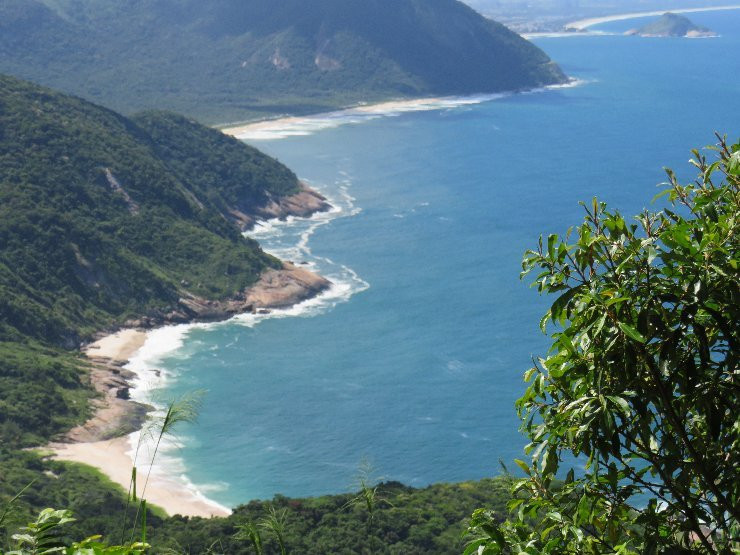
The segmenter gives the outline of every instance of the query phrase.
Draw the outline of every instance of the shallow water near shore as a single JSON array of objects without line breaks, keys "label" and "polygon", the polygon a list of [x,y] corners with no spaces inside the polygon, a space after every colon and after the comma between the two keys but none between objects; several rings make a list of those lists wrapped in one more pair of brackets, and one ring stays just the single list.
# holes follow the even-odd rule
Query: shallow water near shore
[{"label": "shallow water near shore", "polygon": [[[740,62],[732,53],[740,51],[740,12],[692,13],[691,20],[722,33],[713,40],[647,39],[614,35],[543,39],[536,42],[571,75],[585,81],[581,86],[497,98],[486,102],[421,112],[383,114],[330,126],[315,126],[299,136],[248,141],[280,159],[330,199],[337,210],[311,219],[269,224],[251,233],[272,253],[322,273],[336,284],[330,293],[302,305],[268,315],[245,315],[229,322],[162,330],[134,362],[141,374],[153,379],[133,394],[136,398],[160,400],[194,390],[207,389],[199,421],[165,455],[163,470],[185,475],[203,494],[227,506],[276,495],[305,496],[352,490],[362,460],[370,460],[379,476],[419,487],[433,482],[475,479],[499,473],[499,459],[511,467],[525,445],[512,404],[524,387],[521,377],[534,356],[545,354],[548,342],[537,326],[549,303],[519,279],[521,254],[536,245],[539,234],[564,231],[583,217],[578,203],[596,196],[629,215],[648,207],[664,176],[662,166],[672,166],[684,181],[692,178],[689,149],[714,142],[713,131],[727,132],[735,140],[740,129]],[[617,33],[635,25],[627,20],[598,28]],[[146,368],[160,369],[159,378]]]}]

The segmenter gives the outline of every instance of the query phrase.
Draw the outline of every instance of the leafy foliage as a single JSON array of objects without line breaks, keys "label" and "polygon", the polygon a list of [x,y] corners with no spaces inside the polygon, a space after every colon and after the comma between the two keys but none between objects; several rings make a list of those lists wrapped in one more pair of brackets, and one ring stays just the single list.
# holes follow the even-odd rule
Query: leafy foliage
[{"label": "leafy foliage", "polygon": [[181,553],[205,553],[216,540],[220,552],[234,554],[268,553],[281,553],[281,543],[286,552],[303,554],[352,553],[452,554],[461,552],[464,546],[462,536],[468,516],[474,507],[484,504],[494,508],[498,515],[504,515],[511,480],[506,477],[455,484],[437,484],[421,489],[410,488],[394,482],[371,485],[386,502],[377,504],[370,513],[364,504],[351,503],[361,492],[302,499],[292,499],[277,495],[272,501],[254,501],[236,508],[233,515],[225,519],[210,519],[174,517],[153,528],[148,537],[157,551],[172,548]]},{"label": "leafy foliage", "polygon": [[[142,542],[150,543],[152,553],[227,553],[237,555],[255,553],[300,553],[322,555],[326,553],[370,553],[447,554],[460,553],[463,547],[462,533],[465,529],[466,519],[474,507],[486,504],[504,513],[511,481],[508,477],[456,484],[438,484],[421,489],[410,488],[397,483],[386,483],[374,485],[389,502],[375,509],[373,527],[367,527],[368,513],[360,506],[350,506],[349,501],[358,494],[335,495],[304,499],[293,499],[277,496],[270,502],[253,501],[236,509],[233,515],[227,518],[190,518],[178,516],[163,520],[155,514],[148,513],[146,532],[138,541],[115,548],[108,545],[119,543],[123,496],[119,491],[116,505],[107,504],[96,517],[88,516],[90,505],[71,511],[77,520],[69,521],[57,536],[69,553],[139,553],[135,549],[144,549]],[[63,472],[74,472],[76,467],[53,463],[62,480]],[[76,487],[100,490],[102,485],[89,482]],[[76,543],[72,538],[89,537],[86,541]],[[98,551],[81,551],[82,547]],[[13,523],[22,521],[17,515]],[[75,487],[73,480],[66,487]],[[50,491],[59,486],[52,484]]]},{"label": "leafy foliage", "polygon": [[499,24],[487,20],[457,0],[280,0],[221,0],[215,3],[198,0],[145,0],[128,4],[113,0],[1,0],[0,5],[0,70],[83,96],[126,113],[144,109],[171,109],[211,122],[235,121],[277,113],[302,113],[322,111],[359,102],[409,96],[493,92],[540,86],[565,81],[562,73],[541,50]]},{"label": "leafy foliage", "polygon": [[[10,536],[29,522],[33,522],[41,510],[50,507],[63,507],[71,512],[76,520],[66,524],[63,529],[62,539],[66,545],[71,545],[73,539],[85,538],[94,534],[101,534],[112,542],[119,543],[121,531],[121,520],[126,504],[125,492],[98,472],[84,465],[45,460],[36,452],[8,450],[6,446],[0,446],[0,514],[6,511],[4,520],[0,525],[0,553],[3,546],[14,544]],[[162,520],[162,512],[150,508],[147,512],[147,526],[158,527]],[[11,503],[12,499],[20,492],[20,496]]]},{"label": "leafy foliage", "polygon": [[47,346],[35,341],[30,340],[21,342],[5,341],[0,343],[0,445],[29,446],[39,444],[45,439],[69,428],[88,416],[88,401],[92,394],[84,385],[84,365],[78,356],[56,347]]},{"label": "leafy foliage", "polygon": [[53,554],[78,555],[141,555],[150,547],[144,542],[133,542],[127,545],[111,546],[99,541],[101,536],[92,536],[80,542],[74,542],[68,547],[63,539],[61,526],[75,521],[70,510],[55,510],[51,508],[46,508],[40,512],[36,520],[23,527],[19,533],[12,535],[17,545],[17,549],[10,551],[5,555],[49,555]]},{"label": "leafy foliage", "polygon": [[[524,257],[524,275],[536,271],[535,283],[540,291],[559,295],[542,321],[543,332],[549,319],[557,326],[548,358],[539,360],[524,376],[529,386],[517,403],[533,464],[519,463],[527,477],[514,486],[516,520],[499,527],[483,509],[475,514],[470,528],[481,536],[467,551],[481,549],[483,553],[730,553],[739,550],[740,448],[738,345],[740,338],[740,286],[737,257],[740,227],[740,144],[729,146],[722,140],[715,149],[719,159],[711,162],[694,150],[697,181],[682,186],[669,169],[668,206],[659,212],[643,212],[633,224],[595,199],[586,209],[585,222],[562,238],[552,235]],[[554,478],[569,452],[585,465],[584,472],[569,470],[565,482],[554,487]]]}]

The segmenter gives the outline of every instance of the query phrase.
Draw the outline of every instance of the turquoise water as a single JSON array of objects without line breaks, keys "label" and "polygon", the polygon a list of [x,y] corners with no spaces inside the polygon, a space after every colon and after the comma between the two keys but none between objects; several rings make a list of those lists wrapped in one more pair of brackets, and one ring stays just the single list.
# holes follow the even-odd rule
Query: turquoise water
[{"label": "turquoise water", "polygon": [[[691,19],[723,33],[720,39],[692,40],[609,36],[542,39],[537,43],[570,74],[585,82],[575,87],[507,97],[454,108],[373,118],[335,118],[341,125],[300,136],[250,142],[280,159],[333,201],[338,211],[318,219],[264,228],[255,235],[272,252],[318,270],[338,284],[330,296],[274,317],[244,317],[228,323],[164,331],[159,355],[146,354],[144,362],[163,371],[166,381],[141,394],[157,399],[199,389],[207,390],[198,424],[184,431],[182,446],[168,453],[167,464],[175,464],[207,496],[229,506],[279,493],[295,497],[351,490],[361,461],[370,460],[378,476],[420,487],[432,482],[476,479],[499,472],[499,462],[522,456],[523,440],[512,404],[523,389],[522,373],[548,345],[536,326],[548,303],[518,278],[522,253],[543,233],[561,232],[581,219],[580,201],[597,196],[631,215],[650,205],[667,164],[688,180],[690,148],[712,143],[715,129],[736,138],[740,127],[740,12],[692,14]],[[635,21],[603,26],[603,30],[620,31],[635,26]]]}]

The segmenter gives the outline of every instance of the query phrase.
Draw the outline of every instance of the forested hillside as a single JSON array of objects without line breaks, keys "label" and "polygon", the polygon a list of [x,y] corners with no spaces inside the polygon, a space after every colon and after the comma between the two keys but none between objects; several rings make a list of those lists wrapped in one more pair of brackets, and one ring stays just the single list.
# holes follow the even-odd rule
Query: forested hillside
[{"label": "forested hillside", "polygon": [[480,93],[536,87],[566,81],[561,71],[540,49],[499,24],[485,18],[457,0],[313,0],[309,5],[300,0],[144,0],[129,4],[110,0],[0,0],[0,70],[71,92],[126,113],[151,108],[175,110],[215,124],[273,114],[316,112],[360,102],[400,97]]},{"label": "forested hillside", "polygon": [[[468,540],[464,535],[472,510],[483,505],[490,507],[503,517],[506,513],[506,503],[509,498],[510,477],[454,484],[437,484],[421,489],[407,487],[397,483],[386,483],[358,492],[301,499],[289,498],[279,495],[268,501],[252,501],[236,508],[231,517],[207,519],[176,516],[167,519],[155,512],[147,516],[147,538],[152,547],[147,553],[191,554],[222,553],[231,555],[260,553],[281,554],[281,542],[287,553],[320,555],[336,553],[460,554]],[[94,533],[103,534],[108,541],[119,543],[125,502],[123,496],[93,473],[78,465],[36,462],[36,473],[29,471],[22,472],[11,463],[9,469],[15,479],[37,477],[38,481],[17,504],[10,530],[32,518],[30,504],[69,508],[78,520],[63,527],[67,543]],[[257,551],[249,535],[251,529],[263,551]],[[0,549],[3,544],[3,529],[0,525]]]},{"label": "forested hillside", "polygon": [[93,333],[145,314],[162,314],[174,309],[181,297],[228,298],[255,282],[266,268],[279,267],[281,263],[260,250],[258,244],[242,236],[231,213],[234,208],[253,213],[269,202],[300,191],[297,177],[282,164],[233,139],[181,117],[166,113],[147,113],[132,120],[86,102],[9,77],[0,77],[0,341],[0,435],[5,443],[27,445],[51,436],[85,414],[87,390],[81,386],[77,357],[67,352]]}]

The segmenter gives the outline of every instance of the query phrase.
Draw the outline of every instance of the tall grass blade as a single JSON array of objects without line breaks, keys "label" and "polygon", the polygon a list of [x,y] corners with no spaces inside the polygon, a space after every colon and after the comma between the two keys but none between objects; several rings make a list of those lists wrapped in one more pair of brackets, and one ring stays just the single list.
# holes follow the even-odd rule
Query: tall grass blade
[{"label": "tall grass blade", "polygon": [[2,526],[8,515],[13,505],[23,494],[37,479],[34,479],[25,486],[7,503],[0,517],[0,526]]},{"label": "tall grass blade", "polygon": [[141,542],[146,545],[147,537],[147,527],[146,529],[147,521],[146,500],[142,498],[141,503],[141,507],[142,521],[141,525],[142,529],[142,533]]},{"label": "tall grass blade", "polygon": [[[192,423],[196,421],[200,407],[202,403],[203,391],[199,391],[185,395],[179,399],[170,402],[167,407],[164,417],[157,421],[153,430],[157,430],[155,447],[149,463],[149,467],[140,496],[142,500],[145,498],[146,491],[151,474],[153,466],[163,438],[173,436],[176,427],[181,424],[186,423]],[[142,507],[139,503],[133,522],[137,523]],[[135,533],[135,523],[131,535],[131,542]]]}]

